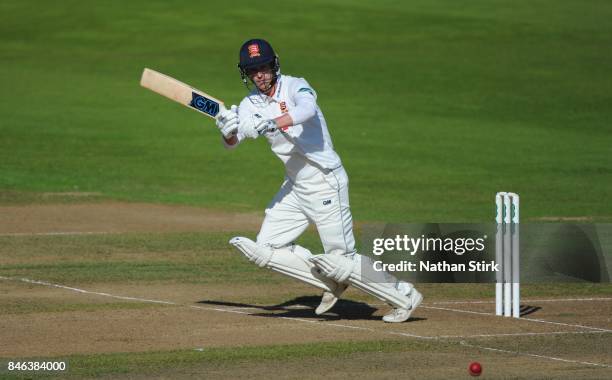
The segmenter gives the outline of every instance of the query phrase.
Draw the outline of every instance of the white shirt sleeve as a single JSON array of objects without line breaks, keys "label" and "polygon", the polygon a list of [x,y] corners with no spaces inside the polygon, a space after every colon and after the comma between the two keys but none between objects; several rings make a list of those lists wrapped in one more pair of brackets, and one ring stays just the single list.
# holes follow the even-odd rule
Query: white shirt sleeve
[{"label": "white shirt sleeve", "polygon": [[317,111],[316,94],[306,80],[301,78],[291,87],[290,92],[296,106],[288,112],[292,119],[295,126],[296,125],[301,124],[315,116]]}]

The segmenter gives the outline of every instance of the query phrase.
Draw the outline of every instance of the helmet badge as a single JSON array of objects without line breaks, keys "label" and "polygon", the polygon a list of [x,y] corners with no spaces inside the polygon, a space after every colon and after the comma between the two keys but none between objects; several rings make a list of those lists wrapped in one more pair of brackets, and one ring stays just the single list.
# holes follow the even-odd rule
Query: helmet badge
[{"label": "helmet badge", "polygon": [[249,59],[250,58],[258,57],[261,55],[260,52],[259,45],[257,44],[252,44],[248,46]]}]

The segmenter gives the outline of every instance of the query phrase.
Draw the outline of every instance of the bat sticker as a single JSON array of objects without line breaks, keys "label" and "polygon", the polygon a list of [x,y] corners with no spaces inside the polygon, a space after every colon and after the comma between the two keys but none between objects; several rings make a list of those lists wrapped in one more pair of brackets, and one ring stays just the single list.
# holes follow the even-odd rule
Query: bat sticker
[{"label": "bat sticker", "polygon": [[192,92],[192,99],[188,106],[190,106],[213,117],[217,115],[219,111],[219,103],[218,103],[199,94]]}]

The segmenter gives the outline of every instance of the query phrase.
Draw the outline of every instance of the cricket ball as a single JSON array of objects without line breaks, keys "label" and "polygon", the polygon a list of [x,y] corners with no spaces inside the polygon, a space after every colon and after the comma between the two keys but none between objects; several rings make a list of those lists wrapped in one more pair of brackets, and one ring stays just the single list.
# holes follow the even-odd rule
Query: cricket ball
[{"label": "cricket ball", "polygon": [[469,366],[469,371],[470,375],[475,376],[480,376],[482,372],[482,366],[477,362],[472,362]]}]

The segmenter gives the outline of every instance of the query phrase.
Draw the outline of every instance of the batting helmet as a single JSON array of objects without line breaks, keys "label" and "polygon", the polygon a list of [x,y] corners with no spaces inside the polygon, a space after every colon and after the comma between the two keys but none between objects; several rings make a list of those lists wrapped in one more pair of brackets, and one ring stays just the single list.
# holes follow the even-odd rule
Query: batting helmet
[{"label": "batting helmet", "polygon": [[241,46],[239,54],[239,60],[238,67],[243,81],[246,85],[248,76],[248,70],[254,68],[267,64],[270,64],[273,72],[277,75],[280,67],[279,60],[272,47],[268,42],[262,39],[252,39],[247,41]]}]

